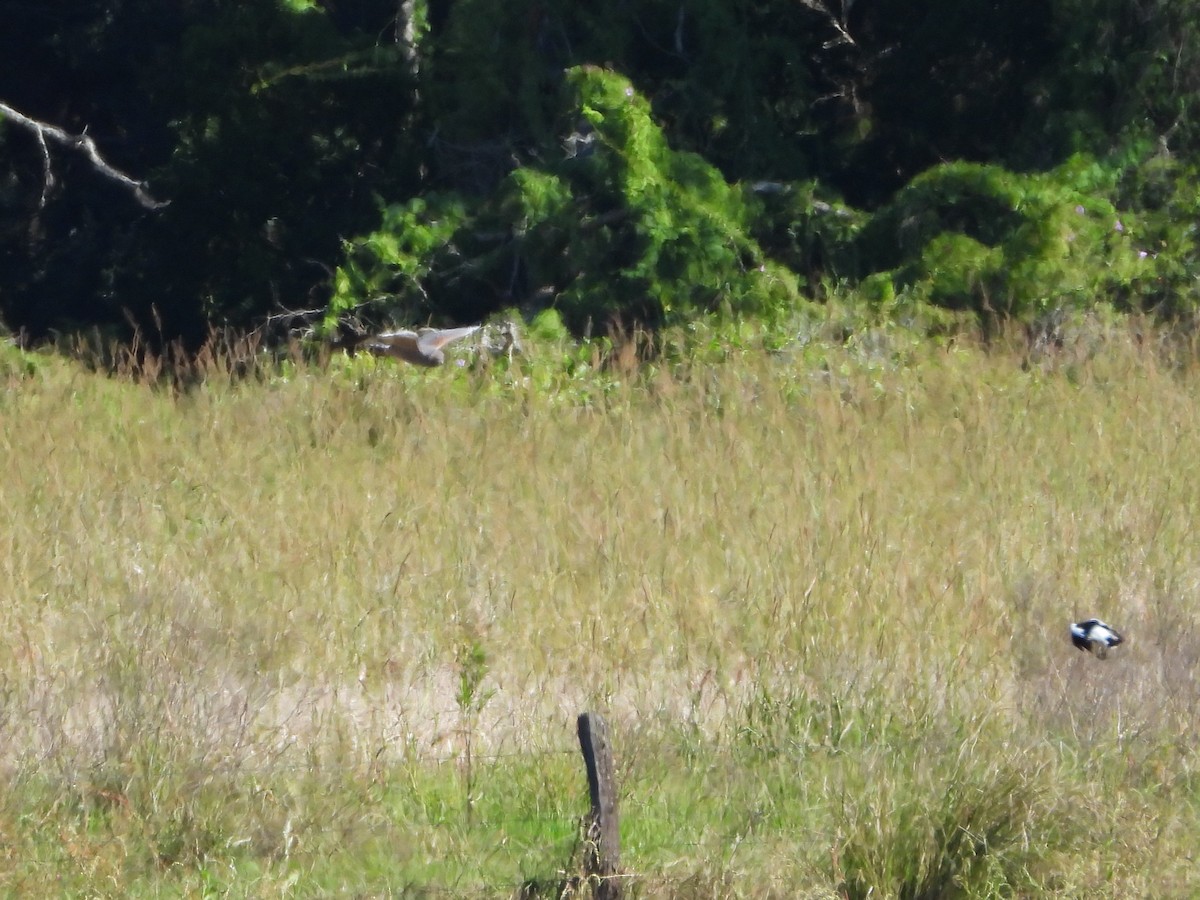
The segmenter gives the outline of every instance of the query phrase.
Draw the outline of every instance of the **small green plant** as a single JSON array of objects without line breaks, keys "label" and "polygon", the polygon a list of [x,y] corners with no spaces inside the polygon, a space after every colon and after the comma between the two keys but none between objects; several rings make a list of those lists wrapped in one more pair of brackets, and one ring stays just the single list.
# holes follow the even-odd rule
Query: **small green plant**
[{"label": "small green plant", "polygon": [[474,740],[479,717],[495,692],[483,687],[488,671],[487,652],[478,637],[468,636],[456,647],[456,666],[458,678],[458,688],[455,699],[459,714],[459,733],[463,749],[463,764],[466,788],[466,814],[469,823],[476,798],[476,782],[477,770],[473,756]]}]

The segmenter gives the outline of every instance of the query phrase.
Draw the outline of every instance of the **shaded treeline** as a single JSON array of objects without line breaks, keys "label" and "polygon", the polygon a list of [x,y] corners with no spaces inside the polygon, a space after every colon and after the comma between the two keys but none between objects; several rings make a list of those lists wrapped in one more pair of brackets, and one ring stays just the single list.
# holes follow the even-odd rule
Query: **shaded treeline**
[{"label": "shaded treeline", "polygon": [[[705,308],[757,311],[818,293],[823,278],[854,279],[887,271],[890,289],[944,306],[1025,308],[1025,286],[997,282],[994,272],[1013,268],[1012,244],[961,229],[963,196],[939,193],[938,229],[1008,253],[989,263],[975,247],[947,247],[909,246],[894,228],[880,244],[875,216],[930,167],[966,161],[1017,174],[1057,172],[1084,153],[1099,170],[1055,181],[1119,214],[1148,214],[1137,251],[1167,256],[1157,271],[1119,279],[1118,302],[1155,283],[1149,305],[1180,304],[1174,286],[1190,280],[1191,238],[1172,234],[1194,211],[1179,199],[1193,172],[1198,136],[1191,110],[1200,89],[1196,3],[1067,0],[972,4],[935,0],[917,10],[896,0],[707,0],[489,3],[482,0],[217,0],[30,3],[0,2],[0,100],[34,119],[91,137],[109,162],[170,204],[149,210],[72,148],[41,143],[30,129],[0,124],[0,314],[8,328],[38,335],[94,327],[197,341],[213,326],[249,327],[278,309],[348,308],[375,299],[375,311],[438,318],[478,318],[501,307],[562,302],[571,322],[622,313],[648,322]],[[620,74],[648,104],[649,118],[614,136],[615,115],[581,105],[596,88],[564,76],[592,68]],[[733,235],[719,249],[688,216],[665,222],[694,199],[702,218],[715,216],[709,171],[730,184],[759,185],[737,209],[722,199],[713,232]],[[582,176],[563,168],[592,133],[628,165]],[[529,187],[511,188],[515,171],[566,182],[553,209],[529,210]],[[783,292],[736,284],[741,272],[771,264],[798,280]],[[351,240],[374,232],[412,243],[402,253],[363,254]],[[411,211],[414,200],[437,214],[393,217],[390,233],[380,204]],[[675,186],[635,197],[631,177]],[[846,204],[836,229],[818,220],[830,205]],[[950,272],[962,285],[921,286]],[[682,235],[691,236],[664,262],[661,251]],[[576,258],[549,266],[566,242]],[[565,222],[590,226],[564,236]]]}]

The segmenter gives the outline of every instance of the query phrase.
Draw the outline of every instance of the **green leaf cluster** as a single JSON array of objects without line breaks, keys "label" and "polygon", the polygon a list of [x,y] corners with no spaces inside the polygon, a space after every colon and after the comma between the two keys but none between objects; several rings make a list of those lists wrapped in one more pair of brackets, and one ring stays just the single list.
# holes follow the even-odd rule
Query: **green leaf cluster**
[{"label": "green leaf cluster", "polygon": [[949,309],[1026,318],[1049,309],[1079,308],[1127,297],[1145,268],[1135,233],[1135,218],[1122,215],[1110,198],[1114,184],[1111,171],[1078,156],[1048,174],[1018,174],[996,166],[960,162],[941,165],[918,176],[873,216],[858,238],[860,253],[873,283],[891,282],[891,296],[904,294],[914,300]]},{"label": "green leaf cluster", "polygon": [[332,312],[337,314],[368,301],[393,317],[433,312],[420,309],[423,297],[461,295],[482,285],[514,295],[544,289],[570,326],[578,330],[623,322],[662,325],[714,310],[768,315],[786,312],[801,303],[802,278],[767,255],[754,234],[756,206],[749,195],[694,153],[671,150],[646,101],[622,75],[590,66],[568,71],[564,120],[577,123],[560,160],[513,170],[489,197],[472,209],[461,195],[420,198],[384,210],[381,228],[351,243],[347,264],[339,270]]}]

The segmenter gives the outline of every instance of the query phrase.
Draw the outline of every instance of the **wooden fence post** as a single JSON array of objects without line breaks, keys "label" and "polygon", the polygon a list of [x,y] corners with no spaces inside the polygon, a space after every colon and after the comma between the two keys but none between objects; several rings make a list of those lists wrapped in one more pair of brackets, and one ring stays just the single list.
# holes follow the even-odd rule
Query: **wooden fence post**
[{"label": "wooden fence post", "polygon": [[579,740],[587,769],[591,808],[586,837],[585,864],[587,874],[594,887],[594,896],[599,900],[618,900],[621,894],[619,872],[620,843],[617,798],[612,751],[607,722],[599,715],[592,712],[579,715],[577,724]]}]

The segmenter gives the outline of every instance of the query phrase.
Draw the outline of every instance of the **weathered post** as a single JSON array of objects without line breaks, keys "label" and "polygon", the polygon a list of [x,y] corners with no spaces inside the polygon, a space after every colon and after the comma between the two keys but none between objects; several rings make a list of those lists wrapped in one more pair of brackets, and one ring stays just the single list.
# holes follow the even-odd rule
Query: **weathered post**
[{"label": "weathered post", "polygon": [[599,714],[585,713],[578,717],[578,735],[587,770],[591,807],[586,836],[585,865],[588,877],[594,886],[594,896],[599,900],[617,900],[620,896],[619,863],[620,849],[617,793],[611,744],[607,723]]}]

